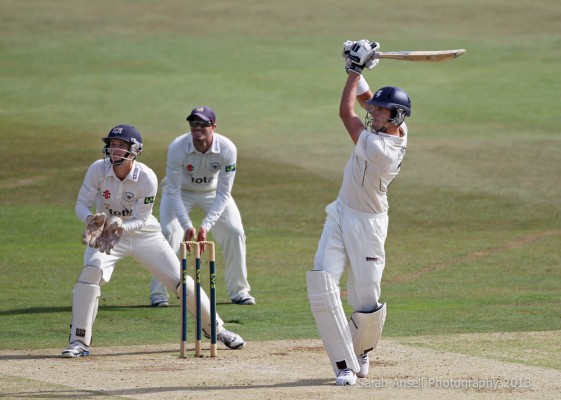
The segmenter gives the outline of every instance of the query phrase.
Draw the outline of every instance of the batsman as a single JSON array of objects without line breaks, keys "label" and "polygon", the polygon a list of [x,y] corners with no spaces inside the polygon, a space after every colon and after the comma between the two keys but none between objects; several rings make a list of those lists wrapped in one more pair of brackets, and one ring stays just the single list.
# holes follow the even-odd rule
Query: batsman
[{"label": "batsman", "polygon": [[[380,302],[382,273],[385,267],[385,244],[388,228],[388,204],[387,191],[390,184],[398,174],[407,148],[408,130],[403,120],[411,114],[411,104],[408,94],[400,88],[391,86],[382,87],[373,94],[361,73],[373,68],[380,62],[376,55],[380,43],[361,40],[354,42],[348,41],[344,43],[343,53],[347,78],[340,101],[339,115],[355,147],[344,169],[343,180],[337,199],[325,208],[327,216],[314,260],[314,270],[307,273],[307,288],[310,306],[323,342],[336,376],[335,385],[346,386],[355,385],[357,378],[365,378],[369,371],[369,352],[375,349],[381,335],[386,315],[386,305]],[[353,311],[349,321],[346,317],[340,296],[340,279],[348,266],[347,300]],[[355,113],[356,100],[367,111],[365,121]]]}]

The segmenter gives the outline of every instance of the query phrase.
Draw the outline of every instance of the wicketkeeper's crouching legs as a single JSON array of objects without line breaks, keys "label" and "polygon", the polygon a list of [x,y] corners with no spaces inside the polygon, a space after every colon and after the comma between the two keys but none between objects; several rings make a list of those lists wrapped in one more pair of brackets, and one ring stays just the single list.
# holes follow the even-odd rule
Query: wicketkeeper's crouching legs
[{"label": "wicketkeeper's crouching legs", "polygon": [[[90,355],[89,347],[92,341],[93,324],[96,318],[101,290],[100,286],[104,283],[102,268],[86,265],[83,269],[73,291],[73,301],[71,330],[69,340],[70,345],[63,353],[63,357],[77,357]],[[218,337],[228,348],[239,349],[245,346],[243,339],[238,335],[225,329],[223,321],[217,313],[216,318]],[[209,337],[211,328],[210,301],[205,291],[201,289],[201,318],[204,332]],[[194,316],[196,311],[196,296],[194,290],[194,280],[188,275],[186,280],[187,294],[187,308],[190,314]],[[181,299],[181,286],[178,280],[176,285],[169,285],[168,289],[176,292],[177,296]],[[163,280],[170,282],[167,278]]]},{"label": "wicketkeeper's crouching legs", "polygon": [[101,293],[100,286],[103,274],[101,268],[87,265],[83,269],[77,282],[74,287],[73,292],[72,321],[69,343],[73,343],[79,341],[87,347],[91,345],[92,331],[93,323],[97,314],[99,297]]}]

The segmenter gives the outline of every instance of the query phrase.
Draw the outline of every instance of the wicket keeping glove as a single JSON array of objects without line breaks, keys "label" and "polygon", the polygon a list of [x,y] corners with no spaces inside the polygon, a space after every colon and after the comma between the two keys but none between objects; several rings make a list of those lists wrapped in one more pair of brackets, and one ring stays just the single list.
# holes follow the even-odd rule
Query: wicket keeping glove
[{"label": "wicket keeping glove", "polygon": [[122,226],[122,219],[115,216],[111,216],[107,221],[103,230],[101,234],[96,243],[96,247],[98,247],[100,252],[104,252],[109,255],[111,254],[111,250],[115,247],[124,234],[124,229]]},{"label": "wicket keeping glove", "polygon": [[96,242],[101,234],[103,230],[105,223],[106,218],[106,214],[102,213],[97,213],[88,217],[86,221],[86,226],[84,231],[82,235],[82,243],[91,247],[96,247]]}]

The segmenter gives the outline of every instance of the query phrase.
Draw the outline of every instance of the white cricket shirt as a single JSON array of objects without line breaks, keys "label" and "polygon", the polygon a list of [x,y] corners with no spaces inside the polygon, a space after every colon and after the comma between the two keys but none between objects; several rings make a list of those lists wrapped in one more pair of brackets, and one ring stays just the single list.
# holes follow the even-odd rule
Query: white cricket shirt
[{"label": "white cricket shirt", "polygon": [[399,172],[402,160],[405,154],[407,145],[407,128],[404,122],[401,126],[404,132],[403,137],[377,132],[375,133],[365,130],[361,134],[353,152],[346,165],[344,172],[343,181],[339,194],[340,200],[347,206],[355,210],[367,213],[387,213],[389,207],[387,197],[387,190],[389,185]]},{"label": "white cricket shirt", "polygon": [[213,141],[209,150],[205,153],[199,152],[194,146],[191,133],[190,132],[176,138],[170,145],[168,150],[166,170],[167,184],[167,191],[174,212],[182,228],[186,230],[193,226],[183,204],[181,193],[212,191],[216,192],[215,200],[206,215],[201,226],[209,230],[221,216],[231,195],[236,169],[237,149],[231,140],[215,132],[213,134]]},{"label": "white cricket shirt", "polygon": [[131,171],[122,181],[116,176],[112,165],[108,158],[95,161],[88,169],[77,199],[75,210],[77,217],[85,223],[87,217],[92,214],[91,210],[94,206],[97,212],[103,212],[108,216],[112,215],[119,216],[123,221],[123,227],[126,232],[142,230],[147,231],[161,231],[160,224],[152,214],[153,204],[157,193],[158,183],[155,173],[144,164],[134,161]]}]

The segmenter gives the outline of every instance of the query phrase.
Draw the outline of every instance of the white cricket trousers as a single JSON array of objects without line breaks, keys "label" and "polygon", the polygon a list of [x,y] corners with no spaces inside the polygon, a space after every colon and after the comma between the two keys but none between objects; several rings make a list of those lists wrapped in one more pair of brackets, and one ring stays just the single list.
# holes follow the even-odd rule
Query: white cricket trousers
[{"label": "white cricket trousers", "polygon": [[338,284],[346,268],[350,265],[347,286],[347,301],[354,311],[368,313],[380,307],[379,299],[381,294],[381,281],[385,263],[385,252],[384,247],[388,226],[388,213],[378,214],[372,214],[356,211],[343,204],[339,198],[325,208],[327,216],[314,261],[314,269],[329,272]]},{"label": "white cricket trousers", "polygon": [[[245,233],[243,227],[241,215],[234,200],[231,196],[223,213],[211,230],[213,236],[222,251],[225,265],[225,280],[229,299],[236,301],[245,297],[251,291],[247,278]],[[160,221],[163,233],[173,249],[177,254],[184,236],[184,232],[177,219],[168,198],[166,187],[163,186],[160,207]],[[215,191],[202,192],[182,191],[182,200],[188,214],[197,206],[201,207],[206,214],[215,200]],[[151,297],[159,295],[165,295],[165,287],[154,278],[151,285]]]}]

